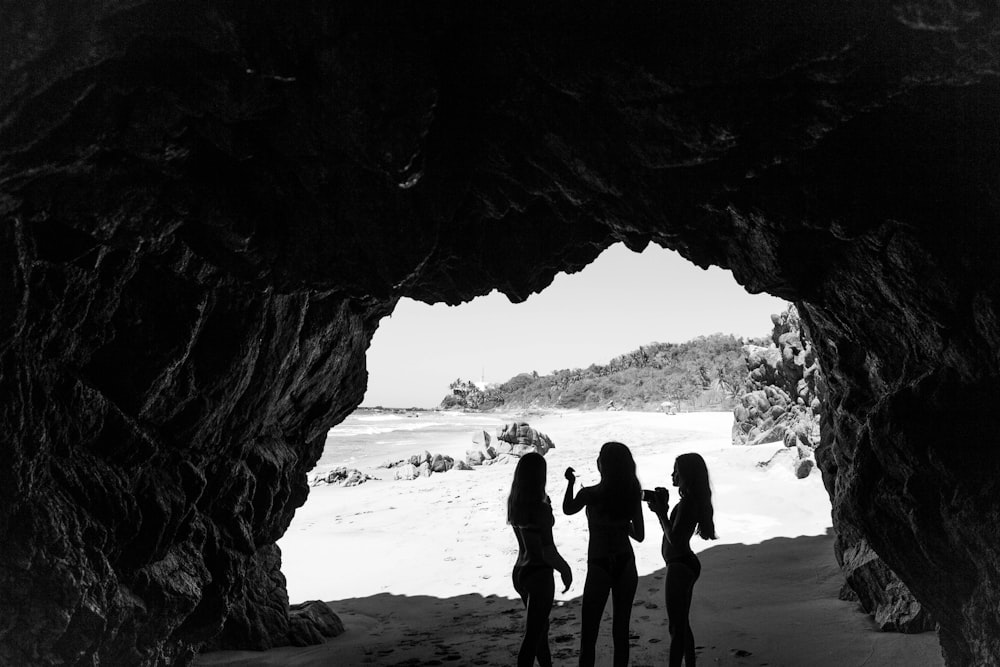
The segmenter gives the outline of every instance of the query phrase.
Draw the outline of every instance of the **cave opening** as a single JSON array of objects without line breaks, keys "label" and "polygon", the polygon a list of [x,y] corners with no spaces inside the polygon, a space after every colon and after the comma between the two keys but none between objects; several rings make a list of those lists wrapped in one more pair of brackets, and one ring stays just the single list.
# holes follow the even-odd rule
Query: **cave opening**
[{"label": "cave opening", "polygon": [[[658,485],[670,485],[660,453],[674,452],[691,433],[710,433],[715,443],[741,452],[739,465],[774,464],[782,470],[767,499],[774,502],[757,516],[740,508],[739,492],[723,493],[721,511],[743,516],[727,520],[726,543],[755,544],[770,538],[823,533],[830,525],[829,504],[815,471],[807,519],[792,519],[778,531],[757,530],[765,523],[780,521],[780,489],[801,497],[782,443],[772,436],[773,447],[731,448],[735,388],[723,386],[724,372],[748,372],[741,348],[745,344],[770,345],[774,317],[787,310],[789,303],[767,294],[748,294],[725,269],[701,269],[676,253],[652,244],[639,254],[617,243],[577,274],[559,274],[550,286],[517,305],[496,292],[456,307],[403,300],[380,324],[367,353],[368,390],[360,408],[328,433],[323,454],[312,471],[310,497],[279,542],[291,602],[317,596],[331,600],[383,593],[434,595],[450,569],[464,564],[449,548],[450,538],[425,534],[421,521],[407,514],[425,505],[411,487],[430,490],[482,473],[451,470],[425,481],[390,466],[424,453],[462,460],[476,445],[472,436],[496,433],[509,421],[549,424],[549,412],[558,415],[556,449],[550,452],[550,495],[559,495],[562,464],[573,464],[588,485],[600,480],[592,460],[603,439],[637,440],[649,468],[638,473]],[[489,491],[474,488],[440,501],[446,525],[468,525],[469,518],[457,510],[465,501],[502,522],[505,476],[493,474]],[[445,408],[458,381],[485,392],[499,387],[507,402]],[[421,554],[422,570],[440,570],[423,581],[405,574],[406,551],[384,549],[386,531]],[[470,581],[470,589],[485,594],[511,594],[496,583],[506,565],[493,558],[492,582]],[[614,362],[640,352],[647,356],[640,367],[613,372]],[[633,413],[655,421],[637,425],[618,419],[604,423],[594,417]],[[567,425],[580,417],[595,433],[580,443],[580,429]],[[756,497],[762,492],[742,487],[723,474],[722,485]],[[588,367],[594,377],[556,385],[573,370],[586,375]],[[354,539],[356,546],[335,550],[334,542]],[[318,547],[314,530],[334,541]],[[485,541],[504,541],[503,529]],[[478,562],[483,558],[467,553],[463,559]],[[685,413],[712,413],[689,420]],[[655,567],[656,550],[646,567]],[[329,505],[335,495],[342,506]],[[766,484],[763,474],[754,484]]]}]

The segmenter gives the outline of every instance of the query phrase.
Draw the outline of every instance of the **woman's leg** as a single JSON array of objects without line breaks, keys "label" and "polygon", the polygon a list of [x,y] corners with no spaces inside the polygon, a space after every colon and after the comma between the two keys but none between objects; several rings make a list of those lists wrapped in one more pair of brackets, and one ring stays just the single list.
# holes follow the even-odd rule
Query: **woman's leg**
[{"label": "woman's leg", "polygon": [[536,649],[536,657],[540,667],[552,667],[552,659],[549,644],[549,633],[550,623],[549,616],[546,615],[544,627],[542,634],[539,639]]},{"label": "woman's leg", "polygon": [[633,603],[638,583],[638,577],[634,559],[629,559],[627,563],[622,566],[620,572],[616,572],[617,577],[612,587],[613,629],[614,655],[613,667],[624,667],[628,664],[630,649],[629,640],[630,618]]},{"label": "woman's leg", "polygon": [[543,570],[523,578],[523,588],[527,594],[527,609],[524,635],[518,655],[517,667],[533,667],[536,656],[543,667],[551,667],[551,661],[547,639],[549,615],[554,601],[554,585],[552,570]]},{"label": "woman's leg", "polygon": [[603,613],[611,587],[611,575],[603,568],[593,564],[589,564],[583,593],[582,608],[582,621],[579,663],[580,667],[594,667],[596,656],[596,645],[601,617]]},{"label": "woman's leg", "polygon": [[687,597],[688,603],[685,617],[687,620],[687,632],[685,642],[685,663],[686,667],[695,667],[696,663],[695,642],[690,622],[690,608],[693,597],[693,588],[700,575],[701,569],[700,561],[695,558],[691,561],[692,570],[694,575],[692,579]]},{"label": "woman's leg", "polygon": [[681,667],[685,657],[687,640],[691,638],[691,660],[693,660],[693,636],[690,629],[688,616],[696,573],[689,566],[682,563],[672,563],[667,566],[666,585],[666,603],[668,619],[668,627],[671,639],[669,658],[669,667]]}]

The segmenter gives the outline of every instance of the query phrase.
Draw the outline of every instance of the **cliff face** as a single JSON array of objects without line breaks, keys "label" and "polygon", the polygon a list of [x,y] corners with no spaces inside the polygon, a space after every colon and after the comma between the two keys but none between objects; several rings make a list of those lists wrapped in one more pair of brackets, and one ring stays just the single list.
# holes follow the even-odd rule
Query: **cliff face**
[{"label": "cliff face", "polygon": [[324,433],[360,403],[365,384],[364,353],[377,322],[403,296],[455,304],[497,288],[517,301],[548,285],[557,271],[578,271],[615,240],[637,249],[654,241],[701,265],[725,266],[744,287],[794,300],[811,336],[829,387],[835,522],[855,528],[941,624],[941,642],[950,666],[1000,662],[1000,551],[995,412],[1000,405],[999,128],[998,13],[974,2],[558,3],[470,8],[467,3],[197,3],[111,2],[95,8],[38,0],[0,5],[0,405],[4,465],[0,470],[0,663],[181,663],[208,639],[262,646],[284,642],[289,625],[275,542],[306,495],[306,473],[318,456]]}]

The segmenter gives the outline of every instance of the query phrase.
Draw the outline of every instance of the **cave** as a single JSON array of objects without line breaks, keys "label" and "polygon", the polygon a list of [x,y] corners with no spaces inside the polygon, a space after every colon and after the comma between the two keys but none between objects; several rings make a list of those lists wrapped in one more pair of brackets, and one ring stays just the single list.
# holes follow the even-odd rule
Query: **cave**
[{"label": "cave", "polygon": [[7,664],[185,664],[205,645],[263,648],[284,642],[292,622],[276,542],[307,495],[306,476],[321,452],[325,433],[361,403],[366,383],[365,351],[380,319],[403,297],[457,304],[497,289],[516,302],[546,287],[556,273],[578,271],[612,243],[672,248],[697,265],[727,268],[744,288],[795,302],[827,377],[829,411],[823,429],[835,527],[842,536],[864,539],[937,621],[948,666],[1000,663],[1000,455],[994,421],[1000,405],[1000,227],[1000,96],[997,7],[975,2],[693,2],[405,3],[162,3],[143,0],[86,5],[28,0],[5,5],[0,26],[0,408],[5,464],[0,470],[0,662]]}]

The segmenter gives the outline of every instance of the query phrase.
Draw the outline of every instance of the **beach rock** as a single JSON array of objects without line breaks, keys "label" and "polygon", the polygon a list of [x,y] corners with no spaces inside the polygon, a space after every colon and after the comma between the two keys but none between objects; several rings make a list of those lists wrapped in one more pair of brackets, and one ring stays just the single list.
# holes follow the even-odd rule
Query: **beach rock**
[{"label": "beach rock", "polygon": [[544,456],[547,452],[555,447],[550,438],[546,435],[534,429],[524,422],[511,422],[503,426],[497,435],[497,439],[510,445],[508,453],[519,457],[529,452],[536,452]]},{"label": "beach rock", "polygon": [[418,467],[422,465],[423,463],[431,461],[432,457],[429,451],[426,451],[422,454],[416,454],[410,457],[409,462],[410,464]]},{"label": "beach rock", "polygon": [[492,437],[486,430],[479,430],[474,435],[472,439],[473,443],[483,450],[487,450],[491,446]]},{"label": "beach rock", "polygon": [[455,462],[452,457],[438,454],[432,458],[429,464],[431,471],[438,473],[446,472],[454,467]]},{"label": "beach rock", "polygon": [[460,460],[456,460],[454,469],[461,471],[471,470],[474,468],[463,460],[459,459]]},{"label": "beach rock", "polygon": [[837,557],[846,576],[846,585],[853,595],[844,596],[857,598],[863,609],[874,616],[875,621],[882,631],[895,631],[909,633],[923,632],[935,629],[935,623],[925,608],[918,602],[898,577],[871,548],[866,539],[858,539],[845,548],[842,543],[838,544]]},{"label": "beach rock", "polygon": [[395,480],[402,480],[407,481],[412,480],[418,476],[419,476],[418,468],[412,464],[407,462],[395,468],[394,477]]},{"label": "beach rock", "polygon": [[[361,403],[367,386],[365,356],[377,328],[403,298],[456,305],[496,290],[514,302],[524,301],[564,273],[577,273],[615,242],[637,252],[652,244],[672,249],[700,267],[722,266],[750,293],[766,292],[796,303],[827,387],[820,410],[830,453],[822,456],[838,536],[861,536],[939,622],[942,651],[948,666],[1000,664],[1000,541],[992,539],[1000,509],[996,415],[1000,413],[1000,225],[997,12],[984,2],[591,3],[253,3],[160,3],[138,0],[126,3],[6,2],[0,28],[0,433],[0,598],[3,602],[0,665],[189,664],[201,646],[260,647],[287,639],[289,611],[276,544],[308,495],[310,472],[324,451],[327,433]],[[786,336],[781,353],[808,381],[811,355]],[[787,392],[795,405],[816,410],[797,382]]]},{"label": "beach rock", "polygon": [[323,643],[327,638],[337,637],[345,631],[343,623],[329,605],[322,601],[314,600],[289,606],[289,614],[288,645],[295,646],[309,646]]},{"label": "beach rock", "polygon": [[784,312],[772,316],[772,348],[749,344],[744,346],[743,351],[748,370],[747,391],[738,397],[738,404],[734,410],[733,443],[740,445],[754,445],[782,441],[790,447],[800,442],[814,448],[819,441],[819,428],[821,405],[820,397],[824,389],[823,376],[809,340],[802,330],[801,318],[793,305]]},{"label": "beach rock", "polygon": [[466,461],[469,466],[478,466],[483,464],[484,460],[486,460],[486,455],[482,451],[476,450],[468,450],[466,453]]},{"label": "beach rock", "polygon": [[345,467],[338,467],[325,474],[315,476],[313,481],[312,486],[316,486],[322,483],[329,484],[335,484],[346,487],[351,487],[359,485],[367,481],[378,479],[367,474],[355,469],[349,469]]},{"label": "beach rock", "polygon": [[429,461],[423,461],[420,465],[416,467],[415,477],[430,477],[433,472],[431,469]]},{"label": "beach rock", "polygon": [[794,470],[795,476],[799,479],[803,479],[809,476],[815,465],[814,460],[807,458],[798,458],[794,465]]}]

